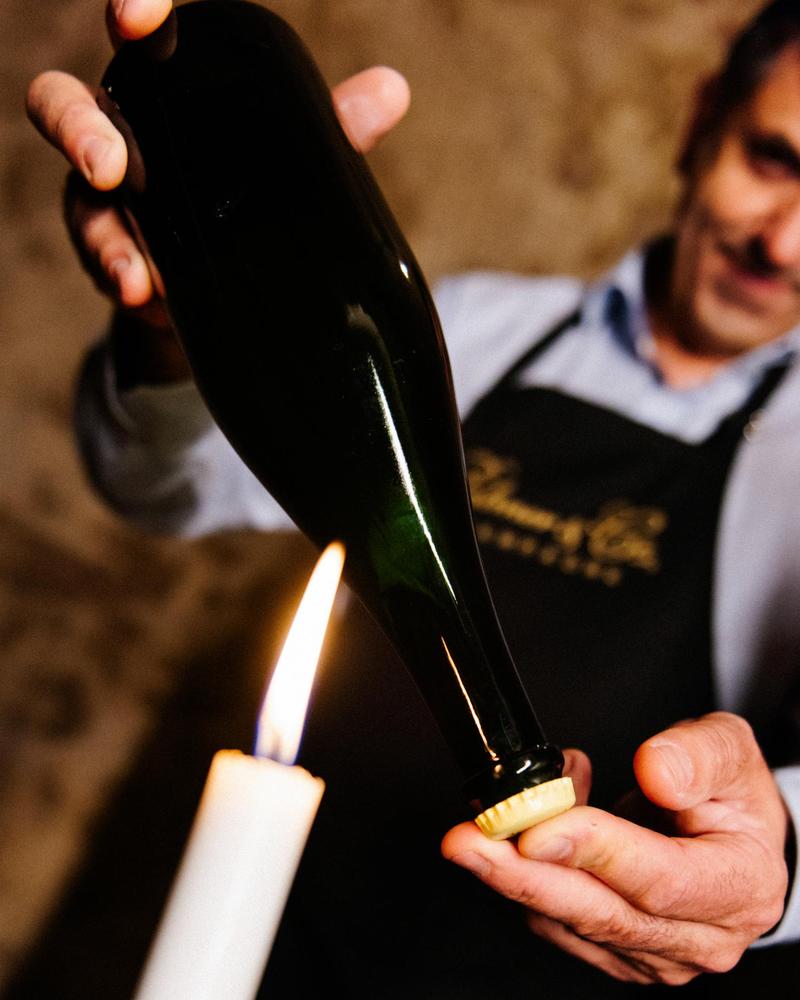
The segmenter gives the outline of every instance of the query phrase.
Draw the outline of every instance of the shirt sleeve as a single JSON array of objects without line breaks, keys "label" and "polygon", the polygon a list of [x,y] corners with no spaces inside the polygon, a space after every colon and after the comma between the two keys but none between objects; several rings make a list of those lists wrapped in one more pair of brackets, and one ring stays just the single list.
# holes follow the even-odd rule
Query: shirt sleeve
[{"label": "shirt sleeve", "polygon": [[186,537],[201,536],[217,530],[248,527],[274,531],[293,527],[289,518],[240,459],[213,420],[192,381],[166,386],[143,386],[121,393],[117,391],[113,364],[107,342],[102,342],[89,354],[81,372],[76,400],[75,423],[80,452],[91,483],[114,510],[146,530]]}]

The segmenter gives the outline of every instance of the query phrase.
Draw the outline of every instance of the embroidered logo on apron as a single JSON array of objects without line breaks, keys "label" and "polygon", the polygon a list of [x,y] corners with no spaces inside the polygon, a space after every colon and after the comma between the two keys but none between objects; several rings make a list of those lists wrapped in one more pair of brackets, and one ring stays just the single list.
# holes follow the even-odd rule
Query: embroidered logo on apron
[{"label": "embroidered logo on apron", "polygon": [[665,510],[654,507],[635,506],[624,498],[608,500],[593,516],[561,514],[527,502],[518,496],[520,472],[517,460],[497,455],[489,449],[478,448],[467,451],[469,481],[478,540],[569,574],[579,574],[609,586],[620,585],[628,568],[656,575],[661,567],[658,542],[669,522]]}]

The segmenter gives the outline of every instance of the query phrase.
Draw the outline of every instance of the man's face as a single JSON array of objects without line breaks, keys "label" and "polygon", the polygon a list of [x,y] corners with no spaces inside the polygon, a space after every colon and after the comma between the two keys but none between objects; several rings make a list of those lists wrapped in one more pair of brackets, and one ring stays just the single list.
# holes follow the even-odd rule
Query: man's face
[{"label": "man's face", "polygon": [[732,113],[713,149],[699,149],[677,222],[675,259],[670,288],[670,309],[687,346],[702,353],[731,356],[773,340],[800,322],[800,45],[791,45],[780,55],[769,75],[748,103]]}]

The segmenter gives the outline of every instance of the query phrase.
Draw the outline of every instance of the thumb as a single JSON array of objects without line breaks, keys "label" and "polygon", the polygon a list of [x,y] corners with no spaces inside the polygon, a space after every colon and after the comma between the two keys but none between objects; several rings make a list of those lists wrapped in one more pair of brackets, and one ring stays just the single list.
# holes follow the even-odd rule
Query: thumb
[{"label": "thumb", "polygon": [[711,799],[734,799],[748,796],[753,790],[752,780],[756,773],[762,771],[767,774],[767,768],[748,722],[730,713],[716,712],[694,720],[680,723],[651,738],[641,745],[634,758],[634,771],[643,793],[659,807],[675,811],[689,809]]},{"label": "thumb", "polygon": [[154,32],[166,19],[173,7],[171,0],[108,0],[106,12],[106,23],[112,42],[117,48],[122,41],[141,38]]},{"label": "thumb", "polygon": [[400,73],[388,67],[373,67],[345,80],[333,89],[332,96],[335,109],[341,124],[355,149],[362,153],[366,153],[375,146],[379,139],[394,127],[407,111],[410,100],[409,84]]}]

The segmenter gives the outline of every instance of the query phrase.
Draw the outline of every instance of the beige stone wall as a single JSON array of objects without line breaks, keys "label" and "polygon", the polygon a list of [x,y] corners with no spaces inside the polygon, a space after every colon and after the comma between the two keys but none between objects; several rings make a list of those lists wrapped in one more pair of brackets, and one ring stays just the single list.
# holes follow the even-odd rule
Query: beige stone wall
[{"label": "beige stone wall", "polygon": [[[193,544],[147,538],[114,519],[89,492],[76,460],[69,422],[73,378],[85,348],[103,327],[108,309],[77,268],[60,223],[61,162],[41,142],[20,113],[26,81],[43,68],[60,67],[96,82],[108,57],[100,0],[3,0],[0,21],[0,429],[4,457],[0,486],[0,981],[31,942],[84,850],[93,824],[159,717],[159,709],[196,662],[231,647],[242,657],[265,620],[271,635],[308,564],[308,553],[290,541],[242,535]],[[591,275],[612,262],[628,245],[667,224],[676,189],[670,169],[697,78],[712,68],[731,33],[757,5],[752,0],[334,0],[281,0],[274,4],[303,34],[331,82],[375,62],[392,64],[408,75],[415,99],[408,119],[373,157],[374,168],[429,276],[475,266]],[[259,685],[255,668],[240,697],[252,700]],[[215,720],[224,741],[225,720]]]}]

